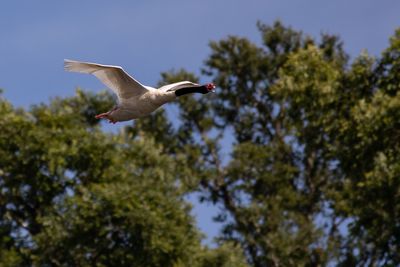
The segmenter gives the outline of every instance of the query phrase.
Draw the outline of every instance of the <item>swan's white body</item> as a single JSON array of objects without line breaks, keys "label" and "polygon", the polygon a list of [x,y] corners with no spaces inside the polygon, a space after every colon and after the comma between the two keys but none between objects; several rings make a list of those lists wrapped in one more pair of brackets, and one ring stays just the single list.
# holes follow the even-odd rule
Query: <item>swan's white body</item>
[{"label": "swan's white body", "polygon": [[93,74],[116,94],[118,98],[118,105],[111,111],[97,115],[96,118],[105,118],[114,123],[118,121],[125,121],[139,118],[148,115],[164,104],[172,101],[176,99],[175,91],[182,88],[193,87],[198,87],[201,85],[187,81],[184,81],[163,86],[158,89],[143,85],[128,74],[119,66],[104,65],[93,63],[68,60],[64,60],[64,67],[66,71],[85,73]]}]

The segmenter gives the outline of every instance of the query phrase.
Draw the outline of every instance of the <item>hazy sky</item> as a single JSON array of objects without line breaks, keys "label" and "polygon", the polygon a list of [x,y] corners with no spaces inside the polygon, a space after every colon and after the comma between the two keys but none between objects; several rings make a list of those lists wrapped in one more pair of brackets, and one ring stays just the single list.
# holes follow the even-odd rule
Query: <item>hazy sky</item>
[{"label": "hazy sky", "polygon": [[[23,106],[46,101],[53,96],[72,96],[77,85],[95,92],[105,87],[92,76],[72,73],[65,73],[62,66],[64,58],[75,59],[122,66],[133,76],[144,84],[155,85],[160,78],[159,72],[182,67],[198,74],[203,62],[209,53],[208,44],[210,40],[218,40],[229,35],[245,36],[258,44],[260,39],[256,26],[257,21],[269,24],[278,19],[284,23],[313,36],[318,36],[322,31],[340,35],[344,42],[346,51],[354,57],[364,49],[377,56],[387,47],[389,38],[400,24],[400,0],[333,0],[329,1],[313,0],[173,0],[122,1],[84,0],[80,1],[18,0],[0,2],[0,88],[5,89],[4,96],[15,105]],[[197,215],[200,227],[212,236],[218,233],[215,225],[211,223],[211,214],[215,212],[215,208],[197,205],[194,211]]]}]

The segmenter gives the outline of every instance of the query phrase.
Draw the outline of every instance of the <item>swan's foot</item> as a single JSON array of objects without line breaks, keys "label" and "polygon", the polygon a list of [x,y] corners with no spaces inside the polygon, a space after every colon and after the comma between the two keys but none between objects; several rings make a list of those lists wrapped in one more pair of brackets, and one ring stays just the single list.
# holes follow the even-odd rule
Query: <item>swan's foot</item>
[{"label": "swan's foot", "polygon": [[109,123],[115,124],[117,121],[114,120],[114,119],[109,116],[113,110],[112,111],[104,113],[99,114],[94,117],[97,119],[103,119],[103,118],[108,120]]},{"label": "swan's foot", "polygon": [[102,113],[95,116],[96,119],[101,119],[105,118],[106,119],[111,119],[109,118],[110,112],[105,112],[107,113]]}]

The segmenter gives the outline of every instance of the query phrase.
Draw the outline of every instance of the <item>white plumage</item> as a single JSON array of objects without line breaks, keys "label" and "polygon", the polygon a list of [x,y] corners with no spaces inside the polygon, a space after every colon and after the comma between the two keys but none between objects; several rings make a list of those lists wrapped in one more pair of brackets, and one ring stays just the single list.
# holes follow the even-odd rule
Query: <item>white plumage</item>
[{"label": "white plumage", "polygon": [[93,74],[96,77],[116,94],[118,98],[118,105],[108,112],[97,115],[96,118],[104,118],[113,123],[120,121],[125,121],[139,118],[149,114],[165,103],[173,101],[178,96],[190,93],[200,93],[205,94],[214,91],[215,86],[211,83],[205,85],[201,85],[188,81],[184,81],[167,85],[157,89],[142,84],[127,73],[119,66],[105,65],[93,63],[68,60],[64,60],[64,69],[68,71]]}]

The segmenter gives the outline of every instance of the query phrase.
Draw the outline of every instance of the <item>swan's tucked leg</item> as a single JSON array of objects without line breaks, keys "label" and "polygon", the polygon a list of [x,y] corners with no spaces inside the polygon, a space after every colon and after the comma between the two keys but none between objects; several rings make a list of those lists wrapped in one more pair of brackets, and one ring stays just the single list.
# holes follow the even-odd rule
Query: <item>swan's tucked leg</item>
[{"label": "swan's tucked leg", "polygon": [[108,119],[109,123],[113,123],[114,124],[118,121],[116,121],[110,116],[112,112],[113,112],[118,109],[118,107],[114,107],[113,109],[105,113],[102,113],[95,116],[96,119],[101,119],[103,118]]},{"label": "swan's tucked leg", "polygon": [[108,117],[110,114],[110,112],[105,112],[107,113],[102,113],[95,116],[96,119],[100,119],[104,118],[109,119]]}]

